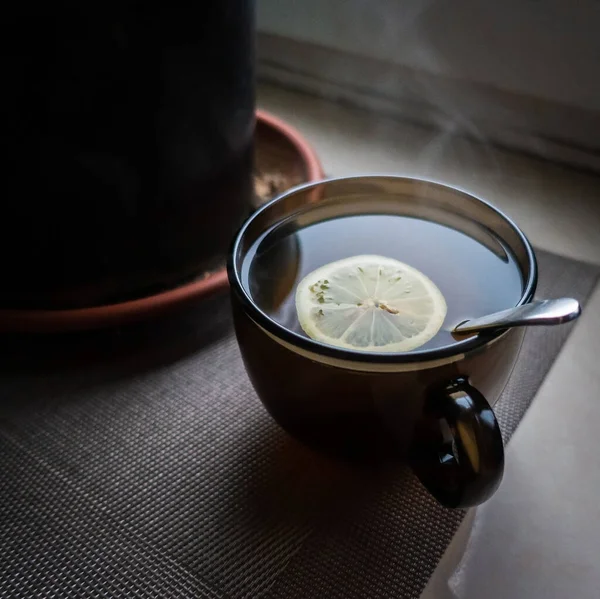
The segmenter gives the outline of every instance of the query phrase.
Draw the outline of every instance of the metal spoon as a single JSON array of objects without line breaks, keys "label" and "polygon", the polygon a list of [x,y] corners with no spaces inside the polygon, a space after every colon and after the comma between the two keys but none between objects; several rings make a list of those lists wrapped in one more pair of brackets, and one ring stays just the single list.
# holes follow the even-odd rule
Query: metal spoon
[{"label": "metal spoon", "polygon": [[575,319],[581,314],[581,307],[577,300],[570,298],[534,301],[530,303],[482,317],[464,321],[454,327],[452,333],[466,333],[496,328],[508,328],[520,326],[551,325],[565,323]]}]

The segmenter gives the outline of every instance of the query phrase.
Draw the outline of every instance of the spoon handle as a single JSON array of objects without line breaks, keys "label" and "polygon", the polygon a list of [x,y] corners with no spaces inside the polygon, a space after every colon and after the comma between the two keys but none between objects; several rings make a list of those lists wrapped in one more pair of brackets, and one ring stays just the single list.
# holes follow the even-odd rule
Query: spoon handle
[{"label": "spoon handle", "polygon": [[530,303],[479,318],[463,321],[454,328],[453,333],[466,333],[494,328],[509,328],[518,326],[551,325],[564,323],[576,319],[582,312],[578,301],[571,298],[562,298],[560,299],[534,301]]}]

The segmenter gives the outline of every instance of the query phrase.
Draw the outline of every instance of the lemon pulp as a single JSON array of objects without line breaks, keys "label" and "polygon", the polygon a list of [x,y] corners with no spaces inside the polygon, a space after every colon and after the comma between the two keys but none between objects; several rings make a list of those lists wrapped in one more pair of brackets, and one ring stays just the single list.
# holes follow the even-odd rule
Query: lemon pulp
[{"label": "lemon pulp", "polygon": [[321,267],[307,275],[298,285],[296,293],[296,307],[301,327],[310,338],[335,346],[350,349],[377,352],[404,352],[416,349],[434,337],[443,324],[447,310],[445,299],[435,284],[425,275],[416,269],[395,259],[373,255],[361,255],[337,261]]}]

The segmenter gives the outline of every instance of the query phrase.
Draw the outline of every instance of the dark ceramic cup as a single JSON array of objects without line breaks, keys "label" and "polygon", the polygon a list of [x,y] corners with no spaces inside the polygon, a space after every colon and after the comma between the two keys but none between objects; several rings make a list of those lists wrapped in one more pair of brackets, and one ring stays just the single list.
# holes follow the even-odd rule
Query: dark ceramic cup
[{"label": "dark ceramic cup", "polygon": [[[364,213],[396,214],[426,219],[454,228],[485,243],[485,231],[492,231],[513,253],[524,281],[520,305],[532,301],[538,277],[533,249],[519,228],[492,206],[464,192],[436,183],[397,177],[360,177],[325,182],[290,191],[253,214],[235,239],[228,265],[235,328],[245,365],[257,393],[271,415],[287,432],[316,448],[353,455],[372,454],[408,460],[420,480],[436,499],[447,507],[465,507],[480,504],[492,495],[502,479],[504,457],[501,433],[492,408],[503,389],[516,362],[523,336],[523,328],[482,334],[437,349],[391,354],[354,351],[328,346],[288,330],[260,310],[242,279],[242,267],[249,249],[262,234],[284,220],[293,219],[305,225],[340,216]],[[291,251],[289,259],[294,261],[296,253]]]}]

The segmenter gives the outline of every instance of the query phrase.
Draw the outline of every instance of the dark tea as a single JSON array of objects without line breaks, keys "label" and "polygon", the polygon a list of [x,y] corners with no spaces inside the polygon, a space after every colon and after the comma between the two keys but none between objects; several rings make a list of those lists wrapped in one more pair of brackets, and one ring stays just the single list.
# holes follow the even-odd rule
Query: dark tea
[{"label": "dark tea", "polygon": [[318,268],[335,261],[359,255],[376,255],[398,260],[422,272],[438,287],[446,301],[447,311],[442,328],[418,350],[434,349],[450,345],[458,340],[450,333],[454,326],[464,320],[482,316],[515,306],[523,294],[523,279],[515,258],[507,246],[489,230],[481,226],[471,235],[445,225],[418,218],[389,214],[361,214],[334,218],[302,226],[298,219],[290,219],[275,226],[258,238],[247,253],[242,270],[243,282],[258,307],[275,321],[298,334],[305,335],[298,318],[295,301],[296,289],[304,277]]}]

